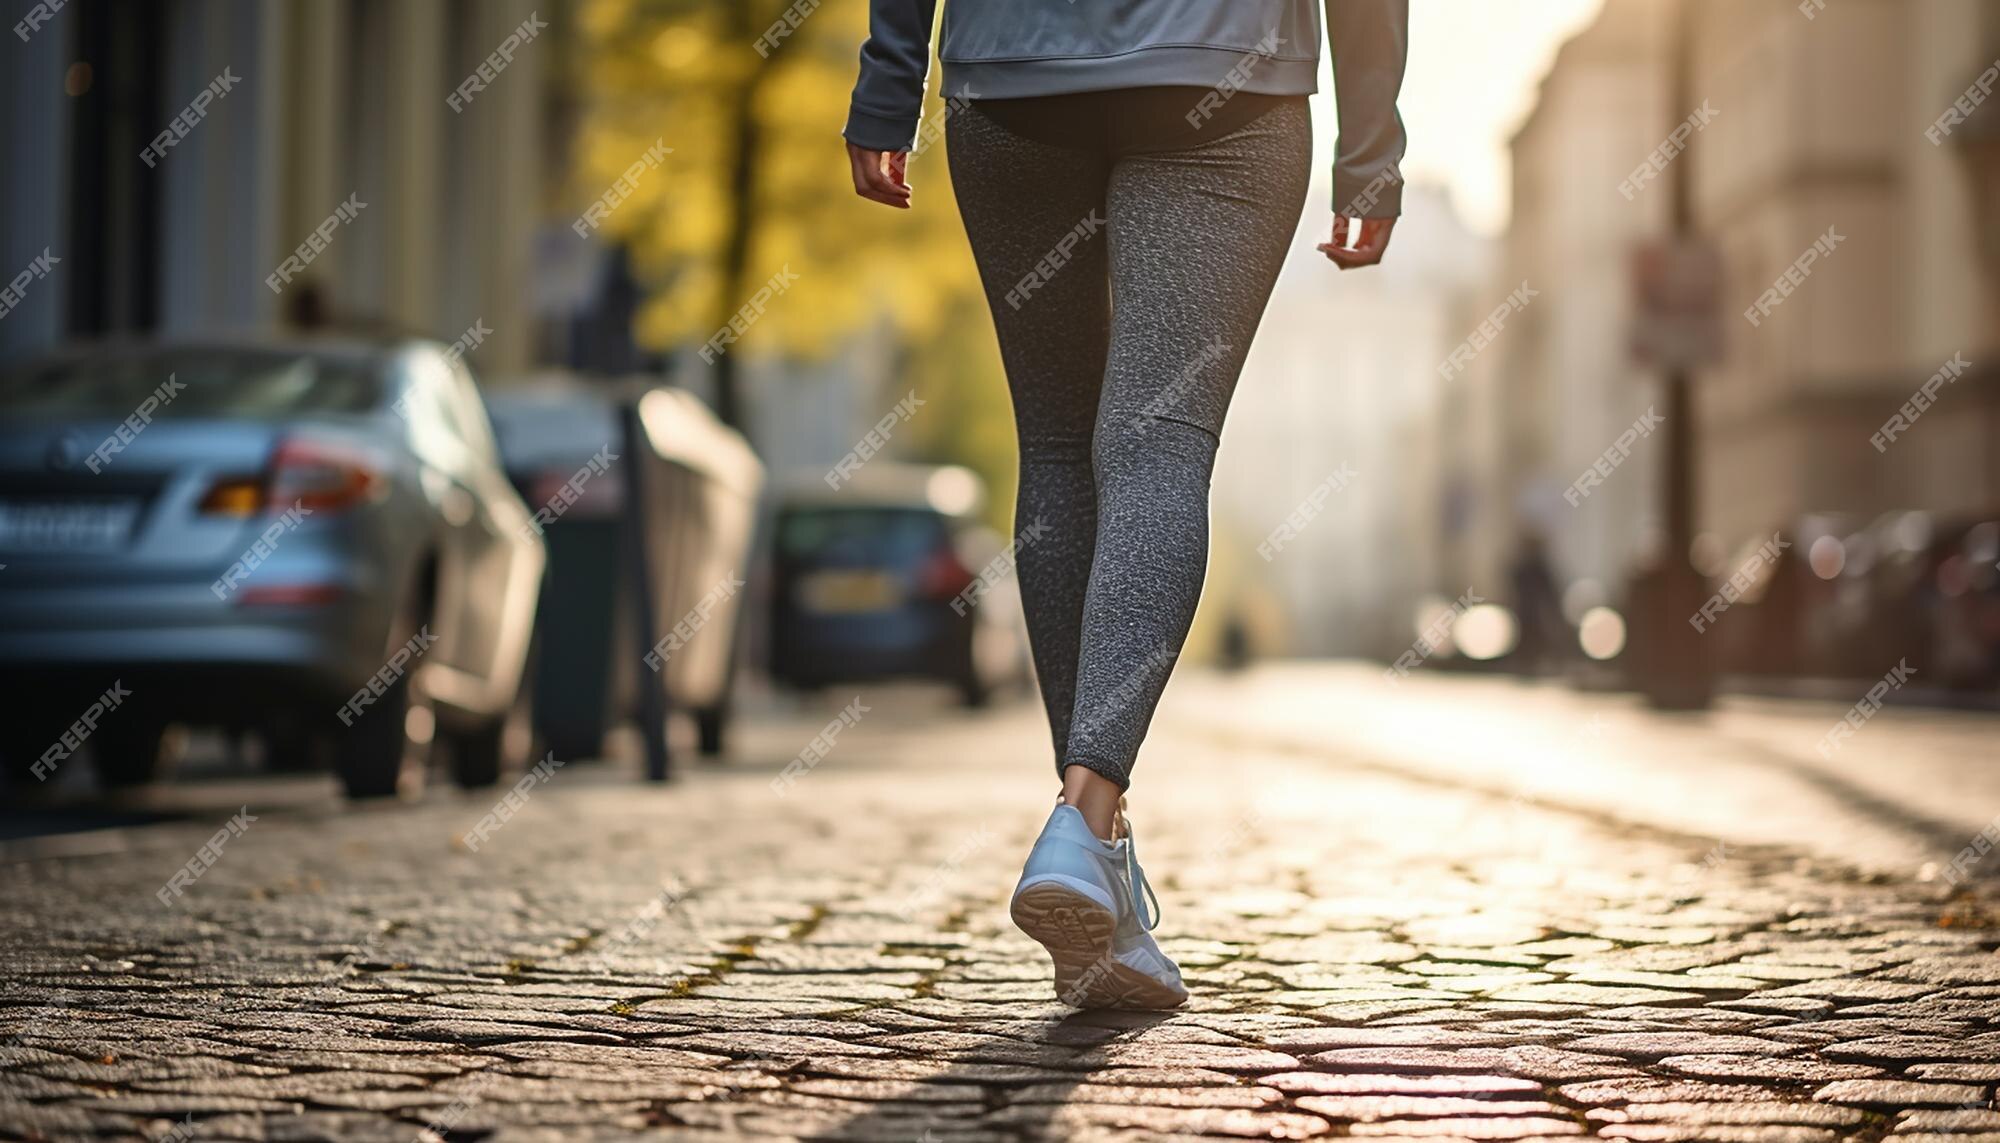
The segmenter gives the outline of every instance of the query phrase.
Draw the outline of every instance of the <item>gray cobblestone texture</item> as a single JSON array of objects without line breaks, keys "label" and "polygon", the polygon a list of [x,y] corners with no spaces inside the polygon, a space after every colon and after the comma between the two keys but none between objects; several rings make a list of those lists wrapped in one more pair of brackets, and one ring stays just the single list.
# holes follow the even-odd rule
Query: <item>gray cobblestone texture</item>
[{"label": "gray cobblestone texture", "polygon": [[[327,799],[267,808],[170,904],[155,893],[239,809],[235,803],[70,852],[21,848],[0,872],[0,1137],[22,1139],[536,1140],[742,1137],[920,1141],[1347,1137],[1395,1140],[2000,1141],[2000,904],[1980,878],[1951,885],[1908,866],[1842,859],[1838,839],[1865,826],[1828,814],[1820,845],[1741,841],[1675,828],[1673,816],[1507,791],[1523,763],[1496,762],[1492,782],[1466,779],[1463,761],[1406,768],[1330,725],[1321,743],[1273,742],[1250,694],[1199,679],[1177,685],[1137,774],[1132,814],[1166,920],[1158,935],[1185,969],[1194,998],[1172,1014],[1074,1012],[1053,1000],[1046,956],[1007,924],[1005,898],[1052,798],[1044,734],[1026,705],[961,717],[924,691],[868,693],[871,713],[781,799],[768,783],[827,716],[817,705],[758,715],[729,763],[650,788],[611,764],[565,766],[474,853],[463,838],[498,797],[432,788],[419,803],[352,810]],[[1553,710],[1533,717],[1613,769],[1687,733],[1607,697],[1611,731],[1582,735]],[[1465,718],[1459,685],[1417,680],[1397,695]],[[1752,819],[1759,787],[1747,779],[1694,791]],[[1926,757],[1927,774],[1993,764],[1987,758]],[[1517,714],[1541,699],[1477,691]],[[1871,726],[1885,748],[1912,735]]]}]

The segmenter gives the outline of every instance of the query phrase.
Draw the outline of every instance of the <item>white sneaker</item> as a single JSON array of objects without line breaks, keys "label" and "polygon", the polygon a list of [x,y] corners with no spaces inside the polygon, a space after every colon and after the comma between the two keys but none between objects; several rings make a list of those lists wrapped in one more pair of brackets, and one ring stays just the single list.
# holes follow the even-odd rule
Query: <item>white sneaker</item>
[{"label": "white sneaker", "polygon": [[1121,815],[1122,836],[1113,844],[1097,838],[1076,808],[1063,803],[1055,809],[1029,855],[1009,908],[1014,923],[1048,950],[1054,964],[1056,992],[1061,1001],[1080,1008],[1164,1009],[1179,1006],[1189,997],[1177,967],[1161,950],[1149,932],[1158,924],[1158,903],[1138,864],[1130,828]]}]

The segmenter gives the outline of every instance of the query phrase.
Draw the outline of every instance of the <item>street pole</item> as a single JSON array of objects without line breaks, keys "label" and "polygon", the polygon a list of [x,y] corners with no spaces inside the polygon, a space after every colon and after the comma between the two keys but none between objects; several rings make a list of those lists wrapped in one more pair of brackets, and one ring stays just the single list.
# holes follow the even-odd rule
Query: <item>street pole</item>
[{"label": "street pole", "polygon": [[[624,541],[627,578],[633,604],[633,623],[637,630],[641,652],[654,647],[659,636],[653,553],[650,547],[648,483],[654,452],[640,407],[643,392],[621,403],[621,420],[624,449]],[[665,666],[658,670],[644,669],[635,671],[639,722],[648,781],[666,781],[672,772],[667,730],[669,705]]]},{"label": "street pole", "polygon": [[[1679,359],[1664,370],[1665,467],[1661,481],[1665,544],[1658,557],[1653,632],[1648,649],[1655,659],[1644,672],[1641,689],[1652,707],[1665,710],[1702,710],[1712,706],[1714,686],[1713,668],[1706,644],[1686,619],[1697,613],[1706,594],[1706,578],[1692,563],[1695,534],[1698,433],[1693,368]],[[1670,73],[1670,118],[1675,129],[1695,103],[1694,76],[1696,0],[1681,0],[1677,7]],[[1670,234],[1676,247],[1685,247],[1696,241],[1692,147],[1678,154],[1670,169]]]}]

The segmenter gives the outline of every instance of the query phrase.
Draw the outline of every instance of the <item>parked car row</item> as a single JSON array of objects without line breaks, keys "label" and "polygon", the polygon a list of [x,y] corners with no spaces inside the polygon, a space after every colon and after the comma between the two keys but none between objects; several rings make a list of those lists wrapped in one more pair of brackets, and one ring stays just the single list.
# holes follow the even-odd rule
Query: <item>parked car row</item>
[{"label": "parked car row", "polygon": [[[571,457],[527,455],[534,434],[514,435],[520,458],[505,458],[469,369],[440,345],[414,340],[317,339],[291,342],[111,343],[76,348],[0,374],[0,681],[14,712],[0,724],[0,763],[10,784],[33,783],[88,753],[104,783],[128,786],[154,777],[175,725],[208,724],[262,736],[270,764],[291,768],[329,758],[351,797],[388,796],[417,782],[435,759],[466,786],[486,785],[526,759],[532,741],[535,682],[558,677],[531,666],[537,648],[609,637],[618,624],[601,581],[617,563],[592,554],[625,477],[617,467],[547,485]],[[659,427],[634,470],[670,491],[651,498],[646,537],[670,557],[654,561],[663,599],[690,590],[678,577],[746,560],[760,472],[740,437],[666,393],[638,395]],[[676,675],[710,711],[722,710],[729,654],[704,649],[685,658],[712,669]],[[590,446],[625,451],[598,419]],[[678,448],[730,459],[705,467],[676,454]],[[586,756],[599,744],[587,736],[563,742]],[[710,642],[733,642],[733,612]],[[543,731],[557,739],[571,728],[552,716]],[[590,623],[565,614],[597,607]]]},{"label": "parked car row", "polygon": [[1951,515],[1898,510],[1867,521],[1833,514],[1808,515],[1775,530],[1789,545],[1772,560],[1733,559],[1731,567],[1748,567],[1749,587],[1727,622],[1717,622],[1724,669],[1740,674],[1872,678],[1905,661],[1925,688],[1991,692],[2000,688],[2000,511]]},{"label": "parked car row", "polygon": [[[558,757],[596,757],[611,726],[638,715],[641,671],[660,671],[673,707],[693,716],[702,753],[712,756],[722,752],[739,661],[745,585],[764,468],[739,435],[724,428],[698,398],[679,390],[594,386],[553,379],[488,397],[509,475],[529,504],[562,506],[544,526],[550,564],[541,604],[544,618],[535,679],[535,723]],[[625,479],[596,479],[593,466],[606,451],[623,452],[630,445],[620,411],[628,403],[636,407],[637,450],[616,461],[644,481],[640,490],[650,524],[645,533],[659,648],[640,645],[630,576],[632,533],[624,524],[630,487]]]}]

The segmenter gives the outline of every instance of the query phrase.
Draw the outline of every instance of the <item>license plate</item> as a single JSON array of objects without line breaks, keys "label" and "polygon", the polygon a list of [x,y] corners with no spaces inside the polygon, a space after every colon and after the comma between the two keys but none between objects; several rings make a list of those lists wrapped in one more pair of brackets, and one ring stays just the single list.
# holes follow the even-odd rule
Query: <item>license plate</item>
[{"label": "license plate", "polygon": [[120,547],[128,538],[138,514],[138,503],[119,499],[115,501],[60,501],[54,502],[0,501],[0,550],[16,552],[73,552],[100,551]]},{"label": "license plate", "polygon": [[902,593],[896,577],[884,572],[829,572],[812,573],[801,579],[798,587],[799,603],[806,610],[820,613],[841,614],[880,611],[897,607],[902,601]]}]

